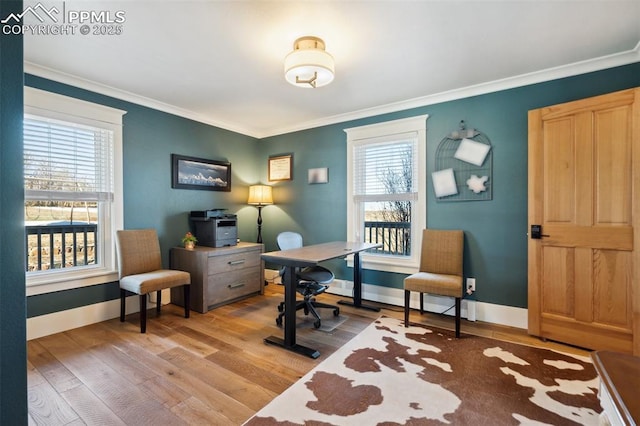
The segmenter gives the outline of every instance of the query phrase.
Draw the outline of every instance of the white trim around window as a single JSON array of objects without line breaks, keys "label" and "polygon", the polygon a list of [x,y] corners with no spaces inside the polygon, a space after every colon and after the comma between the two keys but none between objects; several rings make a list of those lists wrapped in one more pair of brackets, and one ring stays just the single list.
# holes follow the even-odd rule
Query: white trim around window
[{"label": "white trim around window", "polygon": [[121,110],[29,87],[24,87],[24,111],[25,115],[33,116],[102,128],[113,132],[113,198],[109,211],[105,213],[109,220],[107,231],[103,232],[102,239],[103,255],[101,259],[101,265],[94,267],[73,268],[69,270],[43,271],[27,274],[26,283],[26,295],[29,296],[116,281],[118,277],[115,250],[115,230],[123,228],[123,172],[122,149],[122,118],[126,111]]},{"label": "white trim around window", "polygon": [[[418,270],[419,264],[421,232],[426,226],[426,187],[427,183],[426,168],[426,123],[428,115],[418,116],[357,127],[344,129],[347,134],[347,239],[351,241],[364,241],[363,231],[365,218],[360,198],[355,192],[355,161],[354,154],[357,147],[367,144],[386,142],[409,137],[417,139],[417,161],[413,161],[417,169],[417,175],[414,182],[414,200],[411,215],[411,255],[403,257],[391,255],[370,254],[366,253],[361,254],[362,268],[399,273],[413,273]],[[352,267],[352,260],[348,258],[348,265]]]}]

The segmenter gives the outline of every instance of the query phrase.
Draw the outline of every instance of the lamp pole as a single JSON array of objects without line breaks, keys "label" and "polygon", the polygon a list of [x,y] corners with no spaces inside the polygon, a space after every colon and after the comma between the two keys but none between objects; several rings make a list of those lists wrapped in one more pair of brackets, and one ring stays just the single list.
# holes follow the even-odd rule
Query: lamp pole
[{"label": "lamp pole", "polygon": [[266,205],[273,204],[272,189],[270,186],[264,185],[253,185],[249,187],[249,191],[248,204],[253,205],[258,209],[257,228],[258,228],[257,243],[262,243],[261,229],[262,223],[261,209]]},{"label": "lamp pole", "polygon": [[261,210],[263,206],[261,205],[257,205],[258,212],[257,225],[258,232],[257,237],[257,243],[262,243],[261,229],[262,223]]}]

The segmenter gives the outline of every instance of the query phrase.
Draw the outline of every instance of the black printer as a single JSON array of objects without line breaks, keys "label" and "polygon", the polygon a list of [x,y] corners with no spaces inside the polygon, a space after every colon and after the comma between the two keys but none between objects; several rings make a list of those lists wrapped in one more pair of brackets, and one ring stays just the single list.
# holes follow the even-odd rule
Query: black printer
[{"label": "black printer", "polygon": [[190,215],[190,219],[195,229],[194,233],[198,241],[198,245],[212,247],[218,247],[233,246],[237,245],[237,216],[234,214],[223,213],[225,209],[213,209],[202,211],[191,211]]}]

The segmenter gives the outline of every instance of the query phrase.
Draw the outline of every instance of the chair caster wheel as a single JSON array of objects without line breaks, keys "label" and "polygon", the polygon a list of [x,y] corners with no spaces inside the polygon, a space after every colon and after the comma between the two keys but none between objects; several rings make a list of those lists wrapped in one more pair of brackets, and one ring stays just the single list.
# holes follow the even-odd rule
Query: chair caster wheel
[{"label": "chair caster wheel", "polygon": [[277,326],[282,326],[283,322],[282,318],[277,318],[276,321]]},{"label": "chair caster wheel", "polygon": [[339,316],[340,312],[339,309],[334,309],[333,311],[333,315],[335,316]]},{"label": "chair caster wheel", "polygon": [[314,323],[314,327],[315,329],[319,329],[321,325],[321,321],[320,320],[316,320]]},{"label": "chair caster wheel", "polygon": [[281,303],[277,308],[280,313],[284,311],[284,307]]}]

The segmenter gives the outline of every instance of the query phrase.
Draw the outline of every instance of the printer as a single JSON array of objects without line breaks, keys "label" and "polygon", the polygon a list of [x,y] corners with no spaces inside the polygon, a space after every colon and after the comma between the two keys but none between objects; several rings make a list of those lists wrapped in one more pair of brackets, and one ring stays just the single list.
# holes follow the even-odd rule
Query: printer
[{"label": "printer", "polygon": [[224,213],[224,209],[212,209],[203,211],[191,211],[190,218],[195,230],[194,234],[198,240],[198,244],[202,246],[217,247],[233,246],[237,245],[237,218],[235,214]]}]

